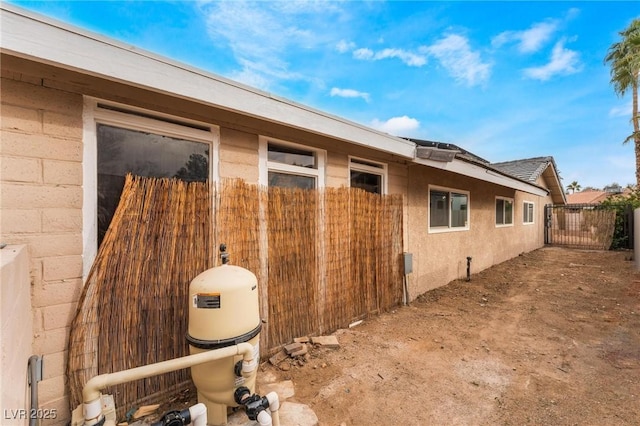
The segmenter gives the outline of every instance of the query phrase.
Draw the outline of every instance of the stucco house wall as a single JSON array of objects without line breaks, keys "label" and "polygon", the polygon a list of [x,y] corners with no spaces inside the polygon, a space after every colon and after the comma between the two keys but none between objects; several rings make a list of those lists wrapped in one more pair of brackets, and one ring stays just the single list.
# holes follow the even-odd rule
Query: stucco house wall
[{"label": "stucco house wall", "polygon": [[[425,167],[410,167],[408,179],[408,225],[409,229],[407,245],[409,252],[413,254],[413,271],[409,277],[411,298],[427,291],[444,285],[453,280],[466,277],[467,257],[471,257],[471,274],[514,257],[523,252],[531,251],[544,245],[543,220],[545,204],[551,202],[549,197],[538,196],[449,172]],[[450,230],[442,232],[430,232],[428,219],[429,215],[429,185],[439,188],[447,188],[460,191],[469,191],[469,230]],[[495,226],[495,209],[496,197],[514,199],[513,226]],[[523,201],[534,202],[534,224],[523,224]]]}]

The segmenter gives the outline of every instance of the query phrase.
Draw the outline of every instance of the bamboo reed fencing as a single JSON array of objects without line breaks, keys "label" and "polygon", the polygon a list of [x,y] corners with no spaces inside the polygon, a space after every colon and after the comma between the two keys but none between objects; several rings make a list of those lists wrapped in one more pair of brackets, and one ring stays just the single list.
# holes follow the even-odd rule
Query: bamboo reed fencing
[{"label": "bamboo reed fencing", "polygon": [[[356,320],[382,312],[400,304],[402,297],[402,195],[382,196],[348,188],[329,188],[319,191],[256,186],[237,180],[225,180],[215,189],[207,183],[127,176],[119,205],[89,274],[71,327],[67,371],[73,408],[81,402],[82,387],[91,377],[186,355],[189,351],[186,343],[188,284],[197,274],[219,263],[217,255],[220,242],[227,245],[231,262],[255,272],[259,283],[261,315],[266,321],[260,338],[264,356],[298,336],[330,333]],[[118,409],[124,411],[150,394],[159,394],[189,381],[189,371],[183,370],[117,386],[105,391],[114,395]]]}]

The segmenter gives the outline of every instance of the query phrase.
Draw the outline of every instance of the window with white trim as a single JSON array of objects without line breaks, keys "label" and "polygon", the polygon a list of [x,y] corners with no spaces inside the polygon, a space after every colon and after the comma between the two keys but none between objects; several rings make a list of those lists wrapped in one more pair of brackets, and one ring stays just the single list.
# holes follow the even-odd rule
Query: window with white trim
[{"label": "window with white trim", "polygon": [[267,168],[267,182],[268,186],[273,186],[293,188],[310,189],[321,188],[324,184],[324,151],[284,141],[265,138],[261,140],[262,148],[266,152]]},{"label": "window with white trim", "polygon": [[94,185],[95,194],[85,194],[95,200],[95,229],[96,247],[99,246],[108,228],[120,198],[126,174],[131,173],[137,176],[178,178],[187,181],[206,181],[212,178],[211,157],[214,138],[213,127],[189,121],[182,122],[175,118],[136,109],[126,110],[122,107],[113,107],[109,105],[93,104],[92,118],[86,125],[87,133],[93,137],[94,148],[89,148],[95,155],[96,172]]},{"label": "window with white trim", "polygon": [[350,187],[363,189],[368,192],[379,194],[386,194],[387,168],[386,164],[375,162],[354,157],[350,157],[349,167],[350,175]]},{"label": "window with white trim", "polygon": [[469,192],[445,188],[429,187],[429,230],[433,232],[453,230],[465,230],[469,229]]},{"label": "window with white trim", "polygon": [[533,224],[534,222],[534,202],[524,201],[523,204],[523,223],[526,224]]},{"label": "window with white trim", "polygon": [[513,226],[513,199],[509,198],[501,197],[496,197],[495,208],[495,222],[496,226]]}]

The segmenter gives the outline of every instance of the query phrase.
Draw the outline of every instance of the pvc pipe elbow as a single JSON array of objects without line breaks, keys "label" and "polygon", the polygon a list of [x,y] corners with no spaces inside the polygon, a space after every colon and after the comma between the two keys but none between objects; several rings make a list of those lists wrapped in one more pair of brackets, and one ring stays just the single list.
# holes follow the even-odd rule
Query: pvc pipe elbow
[{"label": "pvc pipe elbow", "polygon": [[269,407],[270,411],[274,412],[279,410],[279,398],[277,393],[275,392],[271,392],[266,395],[266,397],[269,402]]},{"label": "pvc pipe elbow", "polygon": [[100,395],[98,393],[98,397],[92,401],[83,403],[84,424],[86,425],[91,424],[98,423],[99,418],[102,414],[102,407]]},{"label": "pvc pipe elbow", "polygon": [[206,426],[207,422],[207,411],[205,403],[199,403],[189,407],[189,411],[191,419],[191,424],[194,426]]},{"label": "pvc pipe elbow", "polygon": [[266,397],[269,402],[269,408],[271,412],[272,426],[280,426],[279,412],[280,404],[278,394],[275,392],[271,392],[266,395]]},{"label": "pvc pipe elbow", "polygon": [[267,410],[263,410],[258,414],[257,419],[258,422],[260,426],[272,426],[272,419]]}]

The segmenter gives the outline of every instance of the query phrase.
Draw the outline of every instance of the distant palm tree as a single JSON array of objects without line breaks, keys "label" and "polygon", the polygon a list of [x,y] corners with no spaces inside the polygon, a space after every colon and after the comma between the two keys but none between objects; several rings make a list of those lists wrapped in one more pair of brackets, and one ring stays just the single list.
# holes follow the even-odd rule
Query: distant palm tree
[{"label": "distant palm tree", "polygon": [[567,190],[570,190],[572,194],[576,192],[574,191],[580,191],[581,187],[581,186],[577,181],[573,181],[572,183],[567,186]]},{"label": "distant palm tree", "polygon": [[611,68],[610,72],[611,78],[610,82],[613,86],[616,93],[622,97],[630,88],[632,93],[632,115],[631,119],[633,126],[633,133],[627,137],[623,143],[634,141],[635,154],[636,160],[636,183],[640,188],[640,117],[638,113],[638,85],[640,74],[640,19],[636,18],[631,23],[629,27],[619,33],[621,40],[612,44],[609,49],[604,61],[610,64]]}]

